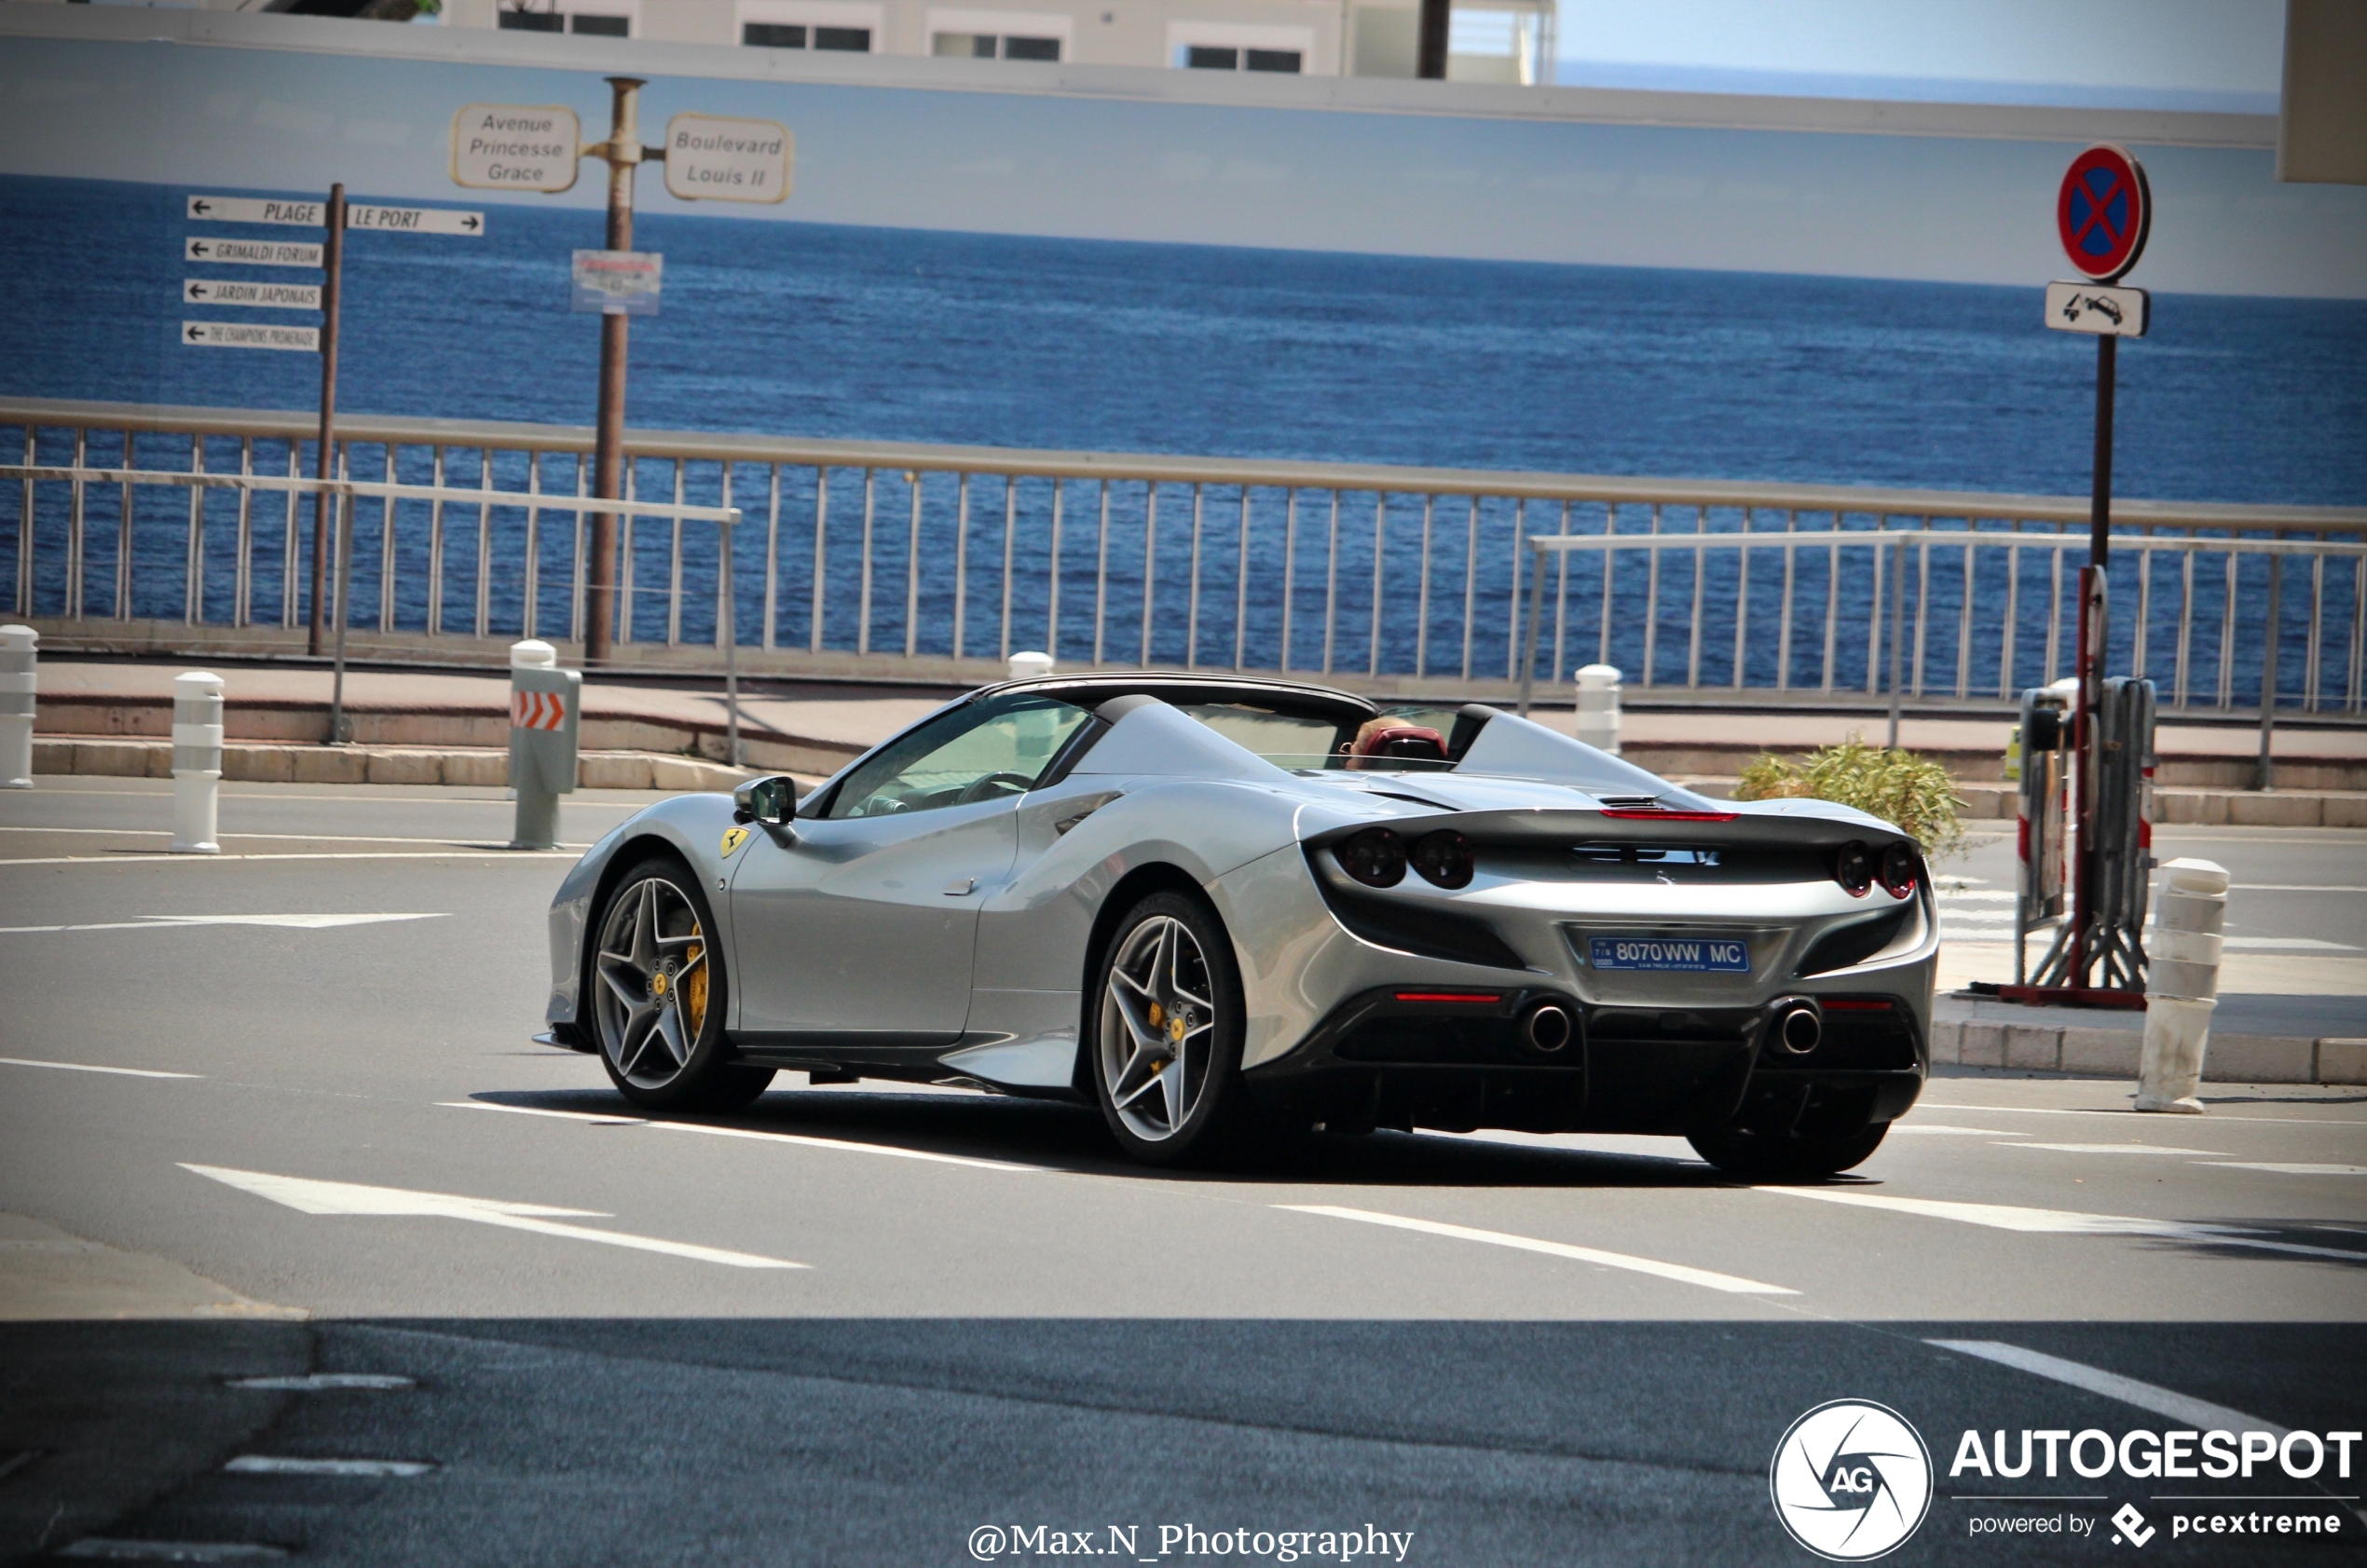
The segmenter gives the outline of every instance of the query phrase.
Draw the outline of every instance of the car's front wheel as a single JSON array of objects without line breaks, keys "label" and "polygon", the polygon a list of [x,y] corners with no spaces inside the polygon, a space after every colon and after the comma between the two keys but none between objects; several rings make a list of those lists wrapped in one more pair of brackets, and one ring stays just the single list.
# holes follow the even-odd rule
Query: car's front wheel
[{"label": "car's front wheel", "polygon": [[1890,1124],[1880,1122],[1836,1133],[1814,1135],[1758,1133],[1728,1130],[1690,1134],[1688,1140],[1703,1158],[1728,1175],[1748,1180],[1782,1182],[1819,1179],[1850,1169],[1870,1156],[1883,1140]]},{"label": "car's front wheel", "polygon": [[1142,900],[1122,919],[1104,952],[1098,979],[1091,1057],[1098,1101],[1113,1135],[1129,1154],[1149,1164],[1170,1165],[1210,1152],[1244,1109],[1245,1093],[1238,1077],[1244,1027],[1240,986],[1229,939],[1213,912],[1197,899],[1163,892]]},{"label": "car's front wheel", "polygon": [[616,885],[595,925],[597,939],[591,965],[594,1026],[603,1065],[619,1091],[641,1106],[664,1110],[728,1110],[746,1105],[764,1091],[773,1070],[732,1062],[722,1038],[728,980],[721,953],[713,944],[714,920],[689,868],[670,857],[654,857],[631,867]]}]

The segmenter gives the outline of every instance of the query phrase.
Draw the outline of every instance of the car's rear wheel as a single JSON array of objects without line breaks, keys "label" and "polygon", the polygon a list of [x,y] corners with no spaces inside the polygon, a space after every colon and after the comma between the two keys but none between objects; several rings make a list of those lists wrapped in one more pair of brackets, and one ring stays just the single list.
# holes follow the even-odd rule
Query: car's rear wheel
[{"label": "car's rear wheel", "polygon": [[1842,1132],[1811,1136],[1736,1131],[1699,1132],[1689,1135],[1689,1141],[1701,1156],[1724,1173],[1748,1180],[1783,1182],[1818,1179],[1850,1169],[1870,1156],[1883,1140],[1890,1124],[1881,1121]]},{"label": "car's rear wheel", "polygon": [[597,938],[591,966],[594,1027],[603,1064],[618,1090],[639,1105],[663,1110],[726,1110],[745,1106],[763,1092],[774,1073],[731,1061],[722,1038],[728,981],[722,956],[710,940],[715,924],[694,878],[672,857],[655,857],[634,866],[615,886],[595,924]]},{"label": "car's rear wheel", "polygon": [[1230,941],[1216,915],[1197,899],[1163,892],[1142,900],[1121,920],[1104,952],[1098,978],[1091,1058],[1098,1101],[1114,1137],[1130,1155],[1150,1164],[1171,1165],[1212,1152],[1246,1107],[1238,1074],[1243,1028],[1241,992]]}]

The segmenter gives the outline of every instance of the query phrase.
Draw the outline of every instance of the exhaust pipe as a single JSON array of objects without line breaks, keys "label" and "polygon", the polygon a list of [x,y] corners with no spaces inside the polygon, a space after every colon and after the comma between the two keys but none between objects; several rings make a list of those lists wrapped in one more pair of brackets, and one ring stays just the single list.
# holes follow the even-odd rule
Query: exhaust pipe
[{"label": "exhaust pipe", "polygon": [[1540,1054],[1551,1055],[1560,1052],[1569,1044],[1575,1034],[1574,1022],[1568,1011],[1557,1003],[1546,1001],[1531,1008],[1524,1018],[1521,1026],[1523,1042],[1531,1049]]},{"label": "exhaust pipe", "polygon": [[1791,998],[1777,1003],[1773,1011],[1770,1033],[1770,1041],[1777,1050],[1795,1057],[1806,1057],[1816,1049],[1821,1040],[1822,1029],[1821,1010],[1812,999]]}]

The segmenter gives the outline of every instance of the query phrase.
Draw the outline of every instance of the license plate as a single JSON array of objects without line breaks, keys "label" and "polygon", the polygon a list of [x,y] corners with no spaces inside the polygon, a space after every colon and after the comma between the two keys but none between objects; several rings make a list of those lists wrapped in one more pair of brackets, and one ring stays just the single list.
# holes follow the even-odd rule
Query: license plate
[{"label": "license plate", "polygon": [[1749,973],[1751,968],[1747,943],[1739,940],[1672,937],[1593,936],[1589,940],[1589,963],[1594,969],[1730,973]]}]

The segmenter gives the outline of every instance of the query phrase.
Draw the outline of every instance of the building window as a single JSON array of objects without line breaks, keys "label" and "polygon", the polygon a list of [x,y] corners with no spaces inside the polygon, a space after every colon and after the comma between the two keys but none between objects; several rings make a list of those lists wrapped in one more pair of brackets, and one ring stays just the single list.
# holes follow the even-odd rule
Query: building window
[{"label": "building window", "polygon": [[866,28],[818,26],[809,28],[805,24],[749,22],[743,24],[743,44],[750,47],[870,52],[871,31]]},{"label": "building window", "polygon": [[546,10],[503,9],[498,15],[499,29],[554,34],[568,31],[580,35],[631,37],[633,18],[628,14]]},{"label": "building window", "polygon": [[1040,61],[1058,62],[1061,57],[1061,40],[1056,37],[941,32],[933,35],[932,53],[938,57]]},{"label": "building window", "polygon": [[1192,45],[1184,47],[1183,65],[1189,69],[1265,72],[1300,74],[1303,67],[1302,51],[1267,48],[1242,48],[1226,46]]}]

